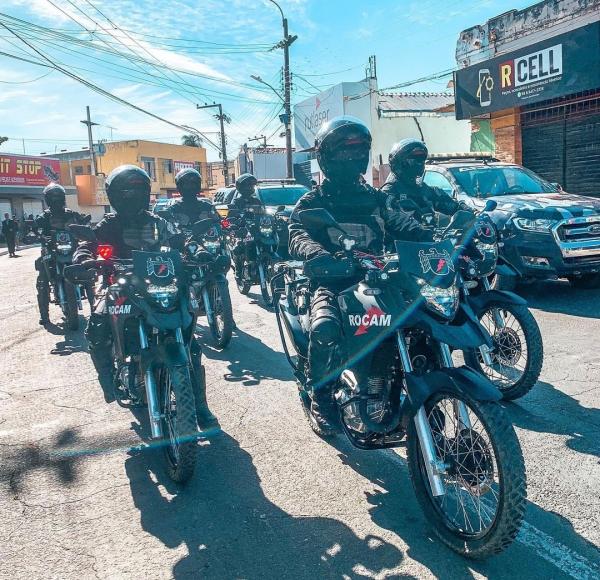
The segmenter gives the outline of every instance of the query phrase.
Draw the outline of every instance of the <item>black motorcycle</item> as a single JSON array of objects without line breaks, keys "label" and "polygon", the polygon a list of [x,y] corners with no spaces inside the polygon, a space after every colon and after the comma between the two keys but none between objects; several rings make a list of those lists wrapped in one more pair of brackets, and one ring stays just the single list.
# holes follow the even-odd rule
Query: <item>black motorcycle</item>
[{"label": "black motorcycle", "polygon": [[[204,372],[199,361],[192,357],[190,349],[199,309],[198,301],[193,289],[186,281],[186,273],[179,253],[175,251],[160,252],[134,251],[131,259],[117,259],[112,257],[112,247],[100,245],[98,249],[99,259],[92,265],[102,276],[102,285],[111,326],[115,391],[119,404],[126,407],[147,405],[152,439],[162,442],[168,474],[174,481],[185,482],[191,478],[195,468],[198,431],[196,418],[195,381],[205,381]],[[84,226],[69,226],[78,238],[90,241],[95,239],[94,231]],[[67,269],[66,275],[75,280],[85,278],[85,269],[78,264]]]},{"label": "black motorcycle", "polygon": [[[335,381],[333,395],[338,409],[341,428],[353,445],[366,450],[406,446],[411,479],[420,505],[442,541],[460,554],[479,559],[501,552],[513,541],[520,527],[526,503],[525,467],[519,441],[500,403],[501,394],[491,382],[467,367],[454,368],[450,349],[471,350],[485,344],[492,347],[489,337],[468,305],[461,302],[451,241],[425,243],[395,242],[395,252],[379,257],[353,251],[355,243],[325,209],[300,211],[299,218],[307,231],[339,230],[342,257],[332,263],[330,257],[318,257],[303,263],[280,264],[271,286],[277,293],[276,314],[284,350],[298,380],[301,403],[313,430],[322,437],[331,436],[312,417],[306,383],[312,279],[351,284],[337,296],[342,320],[344,364]],[[422,363],[423,357],[433,359],[432,364]]]},{"label": "black motorcycle", "polygon": [[[531,390],[540,376],[543,363],[543,343],[540,330],[524,299],[514,293],[491,288],[489,278],[495,272],[505,278],[511,275],[511,265],[505,262],[498,264],[498,252],[499,240],[497,230],[491,220],[478,218],[475,222],[470,212],[458,212],[442,235],[455,241],[462,238],[466,244],[458,262],[461,281],[460,286],[463,300],[471,307],[490,336],[493,343],[491,350],[485,345],[464,352],[464,359],[467,365],[481,373],[493,382],[501,392],[504,400],[514,400],[523,396]],[[496,202],[490,201],[485,212],[493,211]]]},{"label": "black motorcycle", "polygon": [[190,277],[196,296],[201,297],[200,308],[201,315],[206,315],[209,328],[215,346],[219,349],[224,349],[230,342],[234,325],[233,313],[228,283],[226,275],[230,267],[230,260],[225,251],[222,233],[219,220],[206,219],[198,222],[193,226],[184,254],[186,267],[191,270]]},{"label": "black motorcycle", "polygon": [[254,285],[260,285],[261,293],[265,305],[269,307],[273,305],[273,295],[271,291],[270,282],[274,272],[274,267],[279,258],[276,252],[279,243],[274,216],[267,213],[262,208],[248,207],[242,211],[234,209],[229,211],[227,218],[231,225],[230,229],[235,250],[231,250],[232,256],[239,252],[241,256],[239,270],[235,272],[236,283],[240,293],[246,295]]},{"label": "black motorcycle", "polygon": [[73,235],[68,230],[56,230],[49,236],[44,236],[43,241],[41,257],[42,266],[45,270],[47,278],[50,282],[49,289],[51,293],[47,298],[48,303],[53,302],[61,307],[67,329],[76,331],[79,327],[79,312],[83,307],[83,300],[86,296],[91,307],[93,306],[94,296],[93,282],[89,281],[85,283],[72,283],[65,278],[64,273],[65,268],[71,264],[76,245],[76,241]]}]

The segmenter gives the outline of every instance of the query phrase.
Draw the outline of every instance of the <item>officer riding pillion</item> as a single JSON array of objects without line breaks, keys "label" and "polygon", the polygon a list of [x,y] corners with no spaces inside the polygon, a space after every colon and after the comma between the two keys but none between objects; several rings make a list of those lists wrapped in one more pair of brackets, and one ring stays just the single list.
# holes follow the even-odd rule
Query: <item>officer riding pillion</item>
[{"label": "officer riding pillion", "polygon": [[[116,213],[106,215],[94,228],[96,242],[82,242],[74,254],[74,263],[84,265],[92,265],[96,259],[99,244],[113,246],[113,258],[130,259],[134,250],[159,251],[162,246],[169,246],[177,250],[181,249],[181,236],[175,226],[158,216],[148,211],[150,199],[151,181],[147,173],[139,167],[131,165],[123,165],[112,171],[105,181],[106,191],[109,201]],[[111,346],[112,338],[105,296],[100,296],[91,315],[86,331],[91,356],[107,403],[115,400]],[[208,407],[206,401],[205,383],[200,380],[193,380],[198,424],[203,429],[214,427],[218,422]],[[191,349],[192,361],[195,377],[201,377],[201,349],[196,339],[192,338]]]},{"label": "officer riding pillion", "polygon": [[41,215],[36,218],[34,228],[41,236],[42,244],[42,256],[36,260],[35,265],[38,275],[36,284],[38,305],[40,314],[39,325],[46,325],[49,321],[49,292],[50,278],[48,269],[55,266],[49,262],[46,266],[43,262],[43,257],[48,251],[44,240],[51,237],[56,231],[66,230],[69,224],[83,224],[89,221],[89,216],[74,211],[66,207],[66,191],[62,185],[52,182],[44,188],[43,193],[47,209]]},{"label": "officer riding pillion", "polygon": [[[293,259],[305,261],[316,258],[325,262],[337,260],[341,249],[339,245],[340,232],[330,229],[310,230],[301,223],[300,214],[304,210],[322,208],[328,210],[343,229],[356,240],[355,250],[382,254],[385,234],[398,239],[429,240],[431,235],[416,221],[401,210],[394,210],[385,206],[385,195],[365,183],[363,176],[368,168],[372,138],[368,128],[357,118],[343,116],[331,120],[320,129],[316,137],[315,148],[317,160],[325,176],[324,182],[302,197],[292,213],[289,230],[290,235],[289,252]],[[310,321],[309,364],[307,384],[311,392],[311,413],[324,430],[334,430],[336,422],[332,388],[344,367],[344,353],[341,349],[341,314],[337,300],[337,293],[347,286],[347,282],[337,283],[325,279],[311,281],[313,288]]]}]

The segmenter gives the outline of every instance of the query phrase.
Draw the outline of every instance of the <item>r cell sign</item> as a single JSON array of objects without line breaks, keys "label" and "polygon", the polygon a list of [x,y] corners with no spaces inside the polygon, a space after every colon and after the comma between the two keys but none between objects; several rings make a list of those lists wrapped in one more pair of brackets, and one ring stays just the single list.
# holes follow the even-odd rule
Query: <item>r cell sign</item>
[{"label": "r cell sign", "polygon": [[0,154],[0,185],[27,186],[44,186],[53,181],[60,182],[60,161],[57,159],[6,154]]},{"label": "r cell sign", "polygon": [[524,48],[460,70],[455,73],[455,86],[456,118],[460,120],[505,109],[521,106],[600,87],[600,23],[597,22]]}]

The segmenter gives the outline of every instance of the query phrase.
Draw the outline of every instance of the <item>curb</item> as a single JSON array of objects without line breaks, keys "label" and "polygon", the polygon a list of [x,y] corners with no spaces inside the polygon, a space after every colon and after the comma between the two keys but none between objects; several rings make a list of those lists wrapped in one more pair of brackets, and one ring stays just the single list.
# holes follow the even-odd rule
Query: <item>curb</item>
[{"label": "curb", "polygon": [[[39,243],[35,244],[31,244],[29,245],[19,246],[16,250],[17,252],[20,251],[32,248],[39,247],[41,247]],[[8,250],[6,249],[0,249],[0,257],[3,256],[8,255]]]}]

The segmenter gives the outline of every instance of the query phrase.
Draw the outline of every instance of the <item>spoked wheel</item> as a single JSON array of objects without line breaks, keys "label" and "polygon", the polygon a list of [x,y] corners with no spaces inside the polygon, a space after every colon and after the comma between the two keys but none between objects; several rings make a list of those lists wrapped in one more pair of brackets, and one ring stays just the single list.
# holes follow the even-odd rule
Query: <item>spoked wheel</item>
[{"label": "spoked wheel", "polygon": [[493,346],[490,365],[485,364],[479,350],[465,353],[465,362],[493,382],[501,392],[505,400],[512,400],[522,397],[530,391],[538,380],[543,365],[543,345],[540,331],[535,319],[527,307],[523,305],[492,305],[479,316],[482,325],[492,338]]},{"label": "spoked wheel", "polygon": [[74,331],[79,329],[79,317],[77,296],[75,286],[64,279],[63,284],[65,296],[65,303],[63,311],[67,329]]},{"label": "spoked wheel", "polygon": [[183,483],[191,478],[195,468],[198,437],[194,398],[189,370],[187,367],[176,367],[169,369],[165,368],[160,371],[160,380],[159,389],[161,400],[161,409],[163,434],[165,439],[163,443],[163,451],[169,476],[176,482]]},{"label": "spoked wheel", "polygon": [[233,315],[230,295],[226,280],[220,280],[209,287],[208,291],[209,299],[213,314],[213,321],[209,323],[211,335],[215,345],[219,349],[223,349],[228,345],[232,337],[233,323]]},{"label": "spoked wheel", "polygon": [[456,394],[438,393],[426,403],[426,411],[433,438],[446,494],[436,497],[432,493],[414,424],[410,428],[408,446],[408,463],[411,478],[418,501],[440,539],[456,552],[471,558],[484,558],[501,552],[514,540],[520,528],[526,505],[526,478],[522,451],[515,433],[503,410],[497,403],[476,401],[467,397],[456,398]]},{"label": "spoked wheel", "polygon": [[249,283],[242,279],[236,276],[235,279],[238,290],[242,295],[247,295],[249,292],[251,287],[250,283]]},{"label": "spoked wheel", "polygon": [[264,302],[267,307],[271,307],[273,304],[273,294],[270,283],[271,279],[273,276],[273,261],[269,258],[259,263],[259,270],[261,294]]}]

